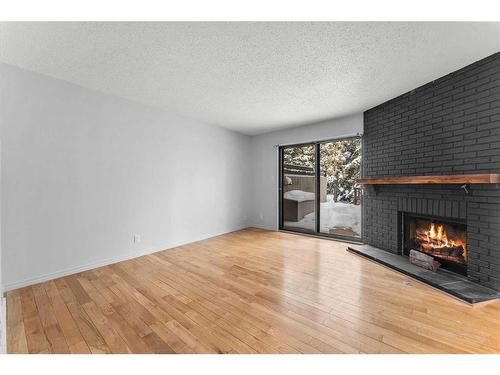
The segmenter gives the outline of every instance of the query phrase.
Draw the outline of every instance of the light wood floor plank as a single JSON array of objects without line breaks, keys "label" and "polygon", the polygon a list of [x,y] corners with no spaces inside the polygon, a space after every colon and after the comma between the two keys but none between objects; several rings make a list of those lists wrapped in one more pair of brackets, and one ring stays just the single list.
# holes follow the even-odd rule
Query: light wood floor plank
[{"label": "light wood floor plank", "polygon": [[72,292],[65,279],[58,279],[54,281],[60,293],[60,294],[70,313],[74,321],[83,337],[91,352],[95,354],[111,353],[110,349],[107,345],[99,332],[88,316],[83,307],[83,306],[78,303],[77,299]]},{"label": "light wood floor plank", "polygon": [[346,251],[346,243],[255,229],[246,229],[108,266],[102,267],[7,293],[7,344],[9,353],[500,353],[500,300],[473,307],[398,273]]},{"label": "light wood floor plank", "polygon": [[20,354],[28,352],[28,348],[26,338],[26,333],[23,320],[23,313],[20,293],[13,292],[8,294],[7,299],[7,329],[9,333],[7,337],[7,345],[9,348],[11,353],[18,353]]}]

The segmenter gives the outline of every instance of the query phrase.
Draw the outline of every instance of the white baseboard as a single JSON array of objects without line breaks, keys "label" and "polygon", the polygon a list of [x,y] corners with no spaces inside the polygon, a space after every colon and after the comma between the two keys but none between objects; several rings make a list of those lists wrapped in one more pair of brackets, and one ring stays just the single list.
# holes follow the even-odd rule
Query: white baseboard
[{"label": "white baseboard", "polygon": [[77,273],[108,265],[131,259],[180,246],[229,233],[233,231],[244,229],[246,226],[241,228],[216,234],[205,236],[189,241],[174,244],[170,244],[164,247],[152,249],[144,249],[114,257],[100,260],[82,265],[65,269],[31,278],[26,279],[3,285],[3,292],[5,292],[55,279]]},{"label": "white baseboard", "polygon": [[7,299],[0,296],[0,354],[3,354],[7,353],[6,334],[7,333],[6,326],[6,300]]}]

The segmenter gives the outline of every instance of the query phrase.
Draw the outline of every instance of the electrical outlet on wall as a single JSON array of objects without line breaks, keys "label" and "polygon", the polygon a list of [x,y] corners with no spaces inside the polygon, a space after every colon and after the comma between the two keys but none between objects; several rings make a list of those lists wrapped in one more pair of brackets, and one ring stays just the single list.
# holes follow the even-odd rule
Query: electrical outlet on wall
[{"label": "electrical outlet on wall", "polygon": [[139,243],[141,242],[141,238],[140,234],[134,234],[133,238],[133,242],[135,243]]}]

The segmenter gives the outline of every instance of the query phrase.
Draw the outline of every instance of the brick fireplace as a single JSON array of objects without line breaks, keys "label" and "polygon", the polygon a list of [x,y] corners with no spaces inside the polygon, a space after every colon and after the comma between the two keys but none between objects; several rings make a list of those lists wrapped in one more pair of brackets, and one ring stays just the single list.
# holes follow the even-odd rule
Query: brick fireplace
[{"label": "brick fireplace", "polygon": [[[500,52],[488,57],[364,112],[364,128],[362,173],[365,178],[442,175],[493,174],[500,173]],[[466,274],[469,279],[496,290],[500,290],[500,186],[495,183],[461,184],[419,184],[366,185],[363,190],[362,238],[364,243],[394,253],[404,255],[406,250],[405,223],[409,217],[426,218],[432,222],[449,224],[457,223],[464,232],[463,261],[460,273]],[[449,253],[458,254],[462,250],[446,245]]]}]

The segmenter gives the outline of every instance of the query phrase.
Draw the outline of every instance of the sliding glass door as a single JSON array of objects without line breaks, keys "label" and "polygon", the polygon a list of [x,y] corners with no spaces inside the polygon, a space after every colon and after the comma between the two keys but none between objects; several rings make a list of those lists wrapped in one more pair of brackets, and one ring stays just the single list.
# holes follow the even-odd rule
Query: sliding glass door
[{"label": "sliding glass door", "polygon": [[280,229],[303,232],[341,238],[359,239],[361,235],[361,189],[356,180],[360,178],[361,158],[361,140],[358,136],[344,139],[289,146],[280,147]]}]

